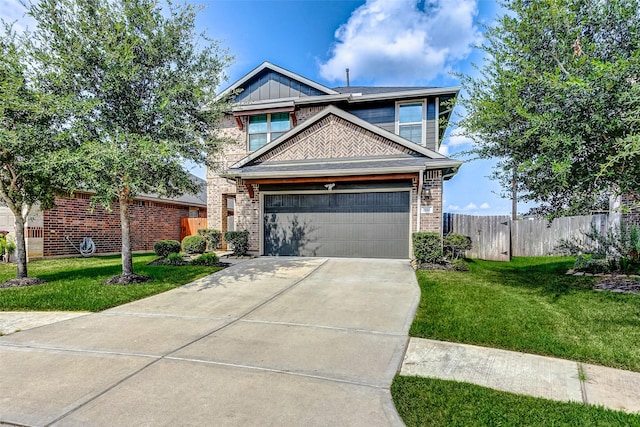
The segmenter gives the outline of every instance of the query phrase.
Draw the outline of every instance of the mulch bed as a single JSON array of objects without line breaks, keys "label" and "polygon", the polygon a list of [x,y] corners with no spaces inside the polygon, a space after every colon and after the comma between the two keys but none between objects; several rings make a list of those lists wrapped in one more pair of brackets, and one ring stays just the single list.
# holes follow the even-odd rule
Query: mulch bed
[{"label": "mulch bed", "polygon": [[47,281],[34,277],[26,277],[28,278],[23,278],[17,279],[19,278],[10,279],[4,282],[5,283],[0,283],[0,288],[7,288],[22,287],[33,286],[43,284]]},{"label": "mulch bed", "polygon": [[606,278],[595,283],[594,288],[598,290],[608,291],[620,293],[629,293],[640,294],[640,281],[627,278],[623,277],[611,276],[613,277]]},{"label": "mulch bed", "polygon": [[135,274],[126,274],[115,276],[103,282],[103,284],[110,285],[127,285],[143,283],[149,281],[154,280],[150,277],[140,275],[133,273]]}]

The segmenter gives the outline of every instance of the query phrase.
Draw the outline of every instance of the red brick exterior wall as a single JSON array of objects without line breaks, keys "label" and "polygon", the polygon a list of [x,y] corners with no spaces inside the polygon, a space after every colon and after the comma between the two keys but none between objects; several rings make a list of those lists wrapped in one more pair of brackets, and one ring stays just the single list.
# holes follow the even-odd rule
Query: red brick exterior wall
[{"label": "red brick exterior wall", "polygon": [[[44,221],[43,257],[75,255],[79,252],[64,238],[69,237],[77,248],[84,237],[91,237],[96,246],[96,253],[121,253],[121,234],[120,213],[117,204],[110,213],[98,205],[92,212],[89,211],[90,195],[78,193],[74,198],[56,198],[56,208],[43,212]],[[152,251],[154,242],[164,239],[180,240],[180,218],[189,217],[189,207],[168,203],[134,200],[130,206],[131,220],[131,243],[133,251]],[[206,218],[206,209],[201,207],[199,211],[199,217]]]},{"label": "red brick exterior wall", "polygon": [[622,205],[628,207],[630,211],[625,213],[621,216],[623,220],[627,226],[635,225],[640,226],[640,204],[636,201],[629,195],[625,194],[621,198]]}]

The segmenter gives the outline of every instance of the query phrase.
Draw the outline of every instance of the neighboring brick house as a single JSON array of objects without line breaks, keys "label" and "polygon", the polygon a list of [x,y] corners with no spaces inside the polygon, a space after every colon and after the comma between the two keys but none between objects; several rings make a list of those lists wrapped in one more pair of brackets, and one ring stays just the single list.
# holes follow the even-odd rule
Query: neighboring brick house
[{"label": "neighboring brick house", "polygon": [[[90,237],[96,245],[96,254],[113,254],[121,252],[121,228],[119,207],[116,202],[111,213],[98,205],[92,212],[90,208],[91,193],[76,192],[72,197],[56,198],[56,208],[44,211],[35,209],[27,219],[25,234],[27,246],[27,253],[29,258],[76,256],[79,252],[76,248],[85,237]],[[152,251],[154,242],[164,239],[181,240],[181,218],[202,218],[206,229],[206,191],[203,180],[193,177],[197,181],[202,183],[202,191],[197,195],[185,195],[177,198],[165,199],[152,195],[143,195],[134,199],[130,207],[131,221],[131,243],[133,252],[143,252]],[[0,217],[13,231],[13,218],[7,207],[0,211]]]},{"label": "neighboring brick house", "polygon": [[462,163],[437,153],[459,88],[407,87],[341,87],[331,89],[266,61],[219,95],[236,94],[232,111],[223,119],[222,132],[233,141],[217,159],[219,166],[218,170],[208,170],[208,226],[226,231],[230,226],[229,215],[233,215],[234,229],[250,231],[250,251],[261,255],[339,256],[385,258],[409,258],[411,253],[411,231],[442,231],[442,181],[452,177]]}]

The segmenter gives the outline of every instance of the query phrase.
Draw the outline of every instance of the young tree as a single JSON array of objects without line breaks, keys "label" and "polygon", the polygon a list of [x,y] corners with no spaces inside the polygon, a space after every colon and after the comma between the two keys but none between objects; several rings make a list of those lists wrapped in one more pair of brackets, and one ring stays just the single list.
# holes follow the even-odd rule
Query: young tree
[{"label": "young tree", "polygon": [[480,77],[464,77],[463,84],[469,95],[461,100],[468,113],[459,123],[476,142],[473,152],[481,158],[500,158],[495,174],[508,192],[515,176],[521,199],[539,203],[538,213],[554,216],[589,212],[595,206],[601,206],[611,193],[629,193],[640,202],[640,154],[637,141],[640,129],[640,99],[638,95],[640,80],[640,4],[638,0],[506,0],[502,4],[506,11],[486,33],[486,42],[480,47],[486,54],[485,62],[479,67]]},{"label": "young tree", "polygon": [[134,280],[130,231],[130,203],[133,197],[141,193],[156,193],[167,197],[199,190],[183,167],[185,161],[205,163],[208,155],[219,148],[220,142],[216,137],[216,130],[227,101],[215,99],[215,89],[224,77],[224,71],[231,59],[218,43],[194,32],[197,9],[188,5],[177,7],[170,4],[165,11],[153,0],[42,0],[30,5],[29,14],[37,21],[37,28],[32,38],[41,66],[48,71],[59,76],[51,90],[73,96],[78,107],[69,123],[71,131],[83,145],[73,156],[77,161],[76,174],[68,174],[68,184],[95,192],[92,203],[99,203],[109,210],[116,202],[120,212],[122,239],[122,281]]},{"label": "young tree", "polygon": [[33,74],[26,65],[27,54],[24,47],[11,31],[10,27],[6,26],[0,38],[0,199],[13,213],[15,220],[15,237],[17,261],[17,279],[28,278],[26,249],[24,232],[26,219],[34,205],[38,204],[44,209],[53,206],[56,178],[61,175],[56,172],[57,165],[52,159],[56,152],[64,147],[64,139],[60,137],[62,133],[56,131],[57,116],[53,98],[41,91]]}]

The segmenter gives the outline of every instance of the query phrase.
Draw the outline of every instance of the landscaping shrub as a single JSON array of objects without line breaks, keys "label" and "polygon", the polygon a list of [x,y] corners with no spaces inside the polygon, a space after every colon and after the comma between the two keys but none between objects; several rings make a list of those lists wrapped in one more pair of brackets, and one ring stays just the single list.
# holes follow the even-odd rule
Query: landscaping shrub
[{"label": "landscaping shrub", "polygon": [[194,235],[190,236],[186,236],[182,241],[182,250],[189,254],[199,253],[200,254],[204,253],[206,249],[206,242],[205,238],[200,235]]},{"label": "landscaping shrub", "polygon": [[155,254],[163,258],[168,256],[173,253],[179,253],[181,249],[180,241],[172,240],[160,240],[155,243],[153,247]]},{"label": "landscaping shrub", "polygon": [[244,256],[248,252],[249,246],[249,231],[245,230],[243,231],[231,231],[225,232],[224,237],[228,244],[232,245],[233,249],[233,255],[238,256]]},{"label": "landscaping shrub", "polygon": [[15,242],[11,236],[9,236],[7,232],[0,231],[0,259],[4,257],[5,261],[9,262],[11,257],[15,253],[16,247]]},{"label": "landscaping shrub", "polygon": [[213,253],[205,253],[190,261],[191,266],[192,265],[205,266],[216,266],[219,261],[218,257]]},{"label": "landscaping shrub", "polygon": [[444,237],[443,242],[444,255],[449,259],[456,260],[464,256],[465,251],[470,250],[472,246],[471,238],[467,236],[461,234],[455,233],[450,233]]},{"label": "landscaping shrub", "polygon": [[465,271],[463,272],[470,271],[469,265],[462,259],[459,258],[451,260],[451,264],[453,270],[458,271],[463,271]]},{"label": "landscaping shrub", "polygon": [[555,249],[556,253],[573,255],[578,257],[574,266],[575,270],[592,273],[613,272],[635,273],[640,272],[640,228],[636,225],[629,227],[623,223],[618,227],[612,227],[603,234],[592,225],[591,230],[584,233],[584,239],[561,240]]},{"label": "landscaping shrub", "polygon": [[439,263],[443,261],[442,239],[440,233],[430,232],[416,232],[412,234],[414,256],[419,263]]},{"label": "landscaping shrub", "polygon": [[199,229],[197,231],[198,235],[204,237],[206,241],[207,251],[213,251],[217,249],[220,249],[222,240],[222,232],[218,230],[214,229]]},{"label": "landscaping shrub", "polygon": [[168,265],[185,265],[186,263],[183,258],[179,253],[170,253],[167,257],[167,261]]}]

